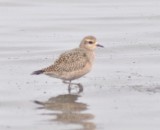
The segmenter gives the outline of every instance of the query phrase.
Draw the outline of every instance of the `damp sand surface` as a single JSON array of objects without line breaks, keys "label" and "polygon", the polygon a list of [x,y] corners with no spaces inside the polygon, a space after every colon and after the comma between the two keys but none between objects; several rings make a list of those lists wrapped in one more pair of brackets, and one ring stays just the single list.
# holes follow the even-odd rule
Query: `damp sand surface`
[{"label": "damp sand surface", "polygon": [[[66,1],[34,0],[0,0],[0,58],[0,66],[1,74],[0,79],[1,83],[0,92],[0,130],[54,130],[125,130],[159,130],[160,126],[160,61],[160,4],[159,0],[136,0],[132,1],[124,0],[116,0],[112,1],[108,0],[86,0],[76,1],[72,0]],[[74,48],[78,46],[81,39],[87,35],[92,35],[96,36],[100,44],[105,45],[104,49],[100,48],[96,50],[96,58],[92,72],[80,79],[73,81],[83,84],[84,90],[81,94],[77,94],[78,89],[74,87],[71,94],[68,94],[66,84],[62,84],[61,80],[51,78],[43,75],[37,76],[30,75],[33,71],[50,65],[56,58],[59,54],[66,50]]]}]

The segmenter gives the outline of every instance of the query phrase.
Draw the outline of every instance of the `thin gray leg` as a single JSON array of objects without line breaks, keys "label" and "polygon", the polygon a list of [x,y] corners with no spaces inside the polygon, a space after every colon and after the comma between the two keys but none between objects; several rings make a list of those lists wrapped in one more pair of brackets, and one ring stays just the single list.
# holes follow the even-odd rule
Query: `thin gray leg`
[{"label": "thin gray leg", "polygon": [[71,90],[71,83],[72,85],[71,80],[69,82],[64,80],[63,80],[63,83],[68,84],[68,91],[70,94]]},{"label": "thin gray leg", "polygon": [[84,92],[83,91],[83,85],[79,83],[71,83],[69,84],[78,86],[79,90],[78,93]]},{"label": "thin gray leg", "polygon": [[69,95],[71,92],[71,80],[69,82],[68,89]]},{"label": "thin gray leg", "polygon": [[83,91],[83,85],[79,83],[71,83],[71,79],[69,82],[64,80],[63,83],[68,84],[68,92],[71,93],[71,85],[75,85],[79,87],[79,89],[78,93],[84,92]]},{"label": "thin gray leg", "polygon": [[84,92],[83,91],[83,85],[79,83],[77,85],[79,88],[79,92],[78,93]]}]

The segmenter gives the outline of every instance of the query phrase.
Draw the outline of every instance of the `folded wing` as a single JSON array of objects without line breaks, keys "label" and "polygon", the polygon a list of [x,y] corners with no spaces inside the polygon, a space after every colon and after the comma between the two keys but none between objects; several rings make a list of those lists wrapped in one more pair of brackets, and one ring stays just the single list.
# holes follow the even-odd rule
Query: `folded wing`
[{"label": "folded wing", "polygon": [[59,72],[57,73],[63,72],[61,73],[66,72],[70,72],[79,70],[84,68],[86,64],[87,64],[89,60],[87,55],[83,49],[82,50],[80,49],[76,49],[69,51],[62,54],[60,56],[55,62],[54,64],[44,69],[42,69],[46,72],[44,73],[50,72],[48,73],[52,72],[56,72],[54,73]]}]

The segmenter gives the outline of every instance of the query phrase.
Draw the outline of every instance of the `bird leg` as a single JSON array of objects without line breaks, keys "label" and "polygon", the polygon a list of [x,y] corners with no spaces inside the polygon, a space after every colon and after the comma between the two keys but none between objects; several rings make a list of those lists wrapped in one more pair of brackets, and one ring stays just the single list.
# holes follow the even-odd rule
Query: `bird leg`
[{"label": "bird leg", "polygon": [[78,93],[84,92],[83,91],[83,85],[79,83],[71,83],[71,81],[67,82],[68,81],[63,81],[63,83],[68,84],[69,84],[68,87],[68,91],[70,94],[71,90],[71,85],[75,85],[79,87],[79,89]]},{"label": "bird leg", "polygon": [[63,79],[63,83],[68,84],[68,91],[70,94],[71,90],[71,84],[72,86],[71,80],[68,82],[64,80]]},{"label": "bird leg", "polygon": [[79,89],[78,93],[84,92],[83,91],[83,85],[79,83],[71,83],[71,85],[75,85],[79,87]]},{"label": "bird leg", "polygon": [[71,91],[71,80],[69,82],[68,89],[69,95]]},{"label": "bird leg", "polygon": [[79,92],[78,93],[84,92],[83,91],[83,85],[79,83],[77,84],[79,88]]}]

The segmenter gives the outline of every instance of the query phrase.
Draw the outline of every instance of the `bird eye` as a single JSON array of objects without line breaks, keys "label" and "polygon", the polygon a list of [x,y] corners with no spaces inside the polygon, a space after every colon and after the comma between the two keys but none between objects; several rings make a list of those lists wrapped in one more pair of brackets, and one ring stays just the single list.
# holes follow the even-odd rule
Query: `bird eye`
[{"label": "bird eye", "polygon": [[93,42],[91,41],[88,42],[89,44],[93,44]]}]

